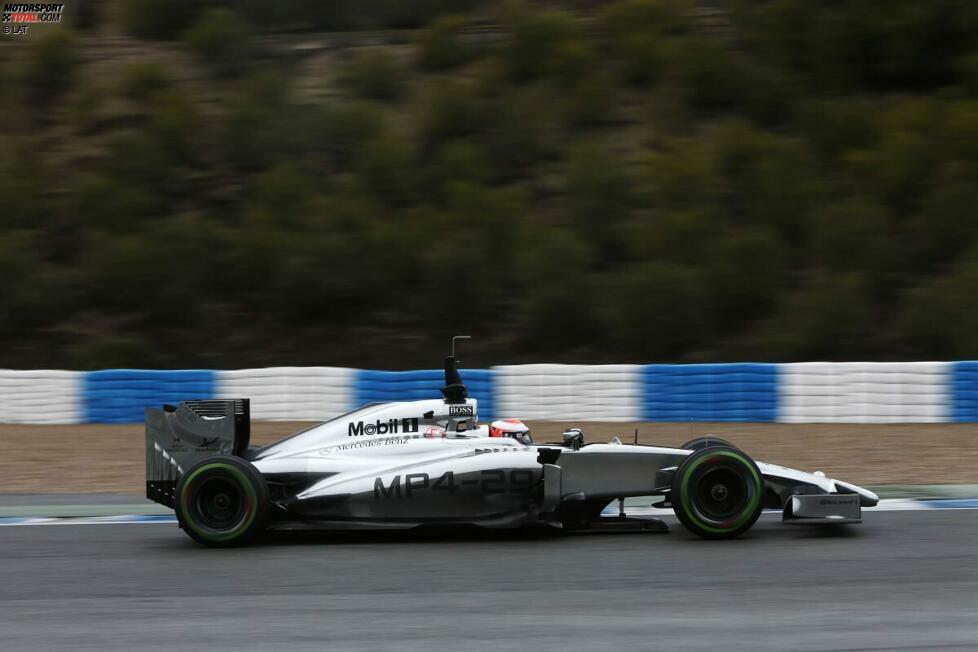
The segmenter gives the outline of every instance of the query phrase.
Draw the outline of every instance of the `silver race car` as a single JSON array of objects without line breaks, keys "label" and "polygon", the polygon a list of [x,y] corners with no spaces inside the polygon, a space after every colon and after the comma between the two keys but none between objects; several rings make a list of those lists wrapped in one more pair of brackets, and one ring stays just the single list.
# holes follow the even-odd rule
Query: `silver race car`
[{"label": "silver race car", "polygon": [[[146,409],[146,497],[175,509],[180,527],[195,540],[208,546],[233,546],[247,543],[266,530],[406,529],[429,525],[469,525],[489,528],[550,527],[570,531],[665,531],[666,525],[659,519],[627,516],[623,499],[634,496],[660,496],[657,507],[671,507],[684,527],[704,538],[734,538],[749,529],[766,507],[782,510],[785,523],[859,523],[862,507],[877,505],[878,498],[872,491],[834,479],[753,460],[746,453],[718,438],[698,438],[679,448],[609,442],[585,444],[581,429],[566,430],[558,443],[533,443],[528,429],[516,419],[478,425],[478,401],[468,396],[452,355],[446,359],[443,399],[370,404],[261,448],[250,447],[249,399],[189,400],[174,406]],[[617,500],[617,514],[605,510]]]}]

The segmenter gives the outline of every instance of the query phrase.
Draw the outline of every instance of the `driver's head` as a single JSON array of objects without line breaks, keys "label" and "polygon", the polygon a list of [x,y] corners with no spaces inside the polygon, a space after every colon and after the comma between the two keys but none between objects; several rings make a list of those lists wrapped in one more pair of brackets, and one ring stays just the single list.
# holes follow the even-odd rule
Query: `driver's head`
[{"label": "driver's head", "polygon": [[525,445],[532,444],[532,439],[530,433],[530,429],[521,421],[517,419],[504,419],[493,421],[489,427],[489,437],[509,437],[515,439]]}]

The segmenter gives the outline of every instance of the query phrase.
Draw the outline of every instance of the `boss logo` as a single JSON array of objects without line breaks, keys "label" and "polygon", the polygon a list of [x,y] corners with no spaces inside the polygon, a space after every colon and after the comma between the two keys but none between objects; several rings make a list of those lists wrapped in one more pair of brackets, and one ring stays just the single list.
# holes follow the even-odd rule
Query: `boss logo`
[{"label": "boss logo", "polygon": [[402,419],[390,419],[386,421],[382,421],[378,420],[372,423],[356,422],[351,422],[348,426],[348,436],[373,435],[377,435],[407,433],[416,433],[419,429],[419,418],[404,418]]},{"label": "boss logo", "polygon": [[461,405],[457,406],[449,406],[449,416],[474,416],[474,411],[472,406],[466,405]]}]

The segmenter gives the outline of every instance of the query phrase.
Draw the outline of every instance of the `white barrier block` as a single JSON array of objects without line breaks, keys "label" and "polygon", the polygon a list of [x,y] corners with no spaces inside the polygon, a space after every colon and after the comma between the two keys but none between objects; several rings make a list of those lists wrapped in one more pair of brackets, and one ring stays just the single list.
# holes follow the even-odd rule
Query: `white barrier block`
[{"label": "white barrier block", "polygon": [[72,424],[81,423],[84,418],[84,408],[82,398],[82,388],[83,372],[59,370],[17,370],[1,369],[0,374],[0,422],[6,423],[61,424]]},{"label": "white barrier block", "polygon": [[641,418],[642,389],[639,365],[588,365],[532,364],[494,367],[494,389],[495,413],[503,417],[517,417],[530,420],[633,421]]},{"label": "white barrier block", "polygon": [[779,369],[779,421],[793,423],[931,423],[948,421],[951,409],[950,375],[951,363],[941,362],[869,363],[863,362],[817,362],[782,364]]},{"label": "white barrier block", "polygon": [[330,367],[275,367],[269,368],[217,371],[215,398],[249,398],[251,402],[251,417],[255,420],[307,420],[320,421],[330,419],[352,409],[355,395],[354,369]]}]

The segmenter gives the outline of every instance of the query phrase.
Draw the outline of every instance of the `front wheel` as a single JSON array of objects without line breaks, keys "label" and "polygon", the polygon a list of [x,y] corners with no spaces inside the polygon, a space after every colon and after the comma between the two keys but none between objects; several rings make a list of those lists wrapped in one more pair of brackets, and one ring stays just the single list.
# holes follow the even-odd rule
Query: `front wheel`
[{"label": "front wheel", "polygon": [[671,500],[675,514],[687,529],[701,537],[711,539],[734,538],[749,529],[756,521],[762,511],[764,482],[761,473],[752,459],[740,450],[729,447],[717,447],[711,446],[694,452],[685,458],[676,471],[671,490]]},{"label": "front wheel", "polygon": [[175,510],[180,527],[197,542],[211,547],[227,547],[247,544],[265,529],[268,519],[270,500],[267,486],[263,477],[253,465],[240,458],[222,455],[207,458],[188,469],[177,485]]}]

